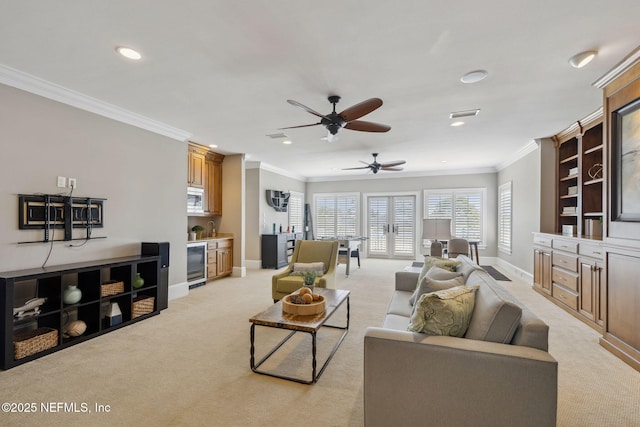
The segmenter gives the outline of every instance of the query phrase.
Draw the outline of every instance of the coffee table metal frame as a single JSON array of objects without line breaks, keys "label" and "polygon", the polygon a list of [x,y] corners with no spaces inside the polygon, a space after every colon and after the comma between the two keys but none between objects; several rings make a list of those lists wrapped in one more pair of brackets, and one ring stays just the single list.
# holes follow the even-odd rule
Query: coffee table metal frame
[{"label": "coffee table metal frame", "polygon": [[[350,317],[350,290],[315,289],[317,293],[322,294],[327,300],[326,310],[322,315],[310,316],[291,315],[282,312],[282,300],[265,311],[251,318],[250,341],[250,365],[253,372],[274,377],[306,384],[312,384],[317,382],[348,332]],[[312,371],[311,380],[287,376],[257,369],[265,362],[291,338],[298,332],[310,333],[312,340]],[[255,325],[280,329],[292,330],[289,334],[259,361],[255,363]],[[327,327],[345,330],[318,372],[317,368],[317,333],[321,327]],[[346,326],[325,325],[325,323],[346,300]],[[279,321],[264,320],[277,313],[281,314]]]}]

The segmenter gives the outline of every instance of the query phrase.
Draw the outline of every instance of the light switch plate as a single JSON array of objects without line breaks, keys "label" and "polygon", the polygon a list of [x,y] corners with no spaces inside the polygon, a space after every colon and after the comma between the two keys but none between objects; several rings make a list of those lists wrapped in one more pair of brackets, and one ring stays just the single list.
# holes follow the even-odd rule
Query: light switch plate
[{"label": "light switch plate", "polygon": [[57,179],[57,187],[60,188],[65,188],[66,186],[66,177],[60,176],[58,176]]}]

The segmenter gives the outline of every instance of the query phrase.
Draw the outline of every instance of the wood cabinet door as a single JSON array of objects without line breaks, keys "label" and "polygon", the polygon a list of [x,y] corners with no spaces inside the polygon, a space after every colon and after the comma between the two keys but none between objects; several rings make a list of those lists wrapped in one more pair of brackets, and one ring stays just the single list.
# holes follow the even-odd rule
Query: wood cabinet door
[{"label": "wood cabinet door", "polygon": [[541,272],[541,283],[543,291],[550,294],[552,293],[552,261],[550,252],[542,251],[541,254],[541,265],[542,263]]},{"label": "wood cabinet door", "polygon": [[534,277],[533,284],[545,292],[551,294],[552,278],[551,257],[551,253],[540,249],[534,249]]},{"label": "wood cabinet door", "polygon": [[212,196],[211,198],[210,207],[211,212],[215,215],[222,215],[222,164],[213,162],[212,165],[212,179],[210,191]]},{"label": "wood cabinet door", "polygon": [[192,187],[204,188],[205,182],[205,155],[195,151],[189,151],[189,164],[188,162],[189,176],[188,185]]},{"label": "wood cabinet door", "polygon": [[579,312],[584,316],[590,320],[595,321],[595,315],[596,299],[597,299],[594,287],[594,278],[595,274],[594,267],[595,269],[594,262],[581,259],[579,262]]}]

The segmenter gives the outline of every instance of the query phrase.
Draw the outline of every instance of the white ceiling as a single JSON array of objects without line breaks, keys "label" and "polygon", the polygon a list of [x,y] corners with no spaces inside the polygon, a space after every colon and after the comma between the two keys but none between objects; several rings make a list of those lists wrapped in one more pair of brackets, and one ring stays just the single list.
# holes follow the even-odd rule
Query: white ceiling
[{"label": "white ceiling", "polygon": [[[536,138],[550,136],[601,107],[602,91],[591,85],[640,44],[640,0],[544,0],[532,1],[502,0],[442,2],[419,0],[311,1],[301,0],[186,0],[178,1],[68,0],[0,0],[0,64],[187,132],[196,143],[217,144],[221,153],[246,153],[251,161],[258,161],[309,179],[334,176],[362,176],[366,171],[340,171],[369,160],[372,152],[380,152],[379,162],[406,159],[405,172],[380,172],[377,176],[491,169],[508,161]],[[326,132],[322,126],[281,131],[277,128],[318,122],[316,117],[285,102],[290,98],[324,114],[332,110],[326,98],[331,94],[341,95],[338,111],[374,96],[383,99],[385,105],[361,119],[391,125],[388,133],[367,133],[341,129],[337,142],[321,141]],[[584,69],[574,69],[566,62],[574,53],[596,49],[600,54]],[[481,108],[481,113],[459,128],[450,127],[449,112]],[[145,57],[137,63],[120,58],[113,49],[120,44],[139,49]],[[466,72],[485,68],[490,76],[476,84],[462,84],[459,79]],[[265,135],[284,132],[294,144],[286,145]]]}]

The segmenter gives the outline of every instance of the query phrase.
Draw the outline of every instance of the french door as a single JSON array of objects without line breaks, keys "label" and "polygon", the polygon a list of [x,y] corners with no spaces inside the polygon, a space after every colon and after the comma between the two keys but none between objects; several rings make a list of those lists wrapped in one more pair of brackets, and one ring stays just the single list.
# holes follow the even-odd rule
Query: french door
[{"label": "french door", "polygon": [[416,251],[416,195],[395,195],[393,196],[367,196],[367,245],[369,257],[386,258],[401,258],[414,259]]}]

